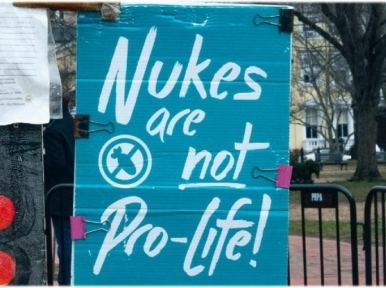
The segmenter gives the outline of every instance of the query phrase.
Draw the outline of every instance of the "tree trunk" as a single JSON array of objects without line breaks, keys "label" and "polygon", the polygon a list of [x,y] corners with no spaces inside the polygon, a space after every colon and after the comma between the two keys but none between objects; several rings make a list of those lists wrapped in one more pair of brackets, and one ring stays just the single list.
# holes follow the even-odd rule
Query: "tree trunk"
[{"label": "tree trunk", "polygon": [[377,107],[376,101],[365,101],[367,102],[357,106],[354,110],[354,114],[356,125],[356,135],[355,141],[357,150],[358,158],[356,170],[352,180],[359,181],[367,180],[370,181],[380,177],[381,176],[378,170],[375,148],[377,128],[375,118]]}]

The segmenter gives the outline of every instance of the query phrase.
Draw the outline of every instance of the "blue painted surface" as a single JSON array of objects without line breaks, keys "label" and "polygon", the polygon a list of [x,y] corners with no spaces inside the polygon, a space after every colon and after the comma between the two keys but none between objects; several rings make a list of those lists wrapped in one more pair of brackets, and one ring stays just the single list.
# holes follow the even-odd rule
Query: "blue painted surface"
[{"label": "blue painted surface", "polygon": [[[287,285],[288,219],[288,189],[275,187],[275,182],[263,177],[253,178],[251,173],[254,166],[270,170],[259,173],[275,180],[279,164],[289,165],[289,110],[291,34],[280,33],[277,26],[268,24],[254,25],[255,15],[278,15],[281,7],[248,5],[202,6],[132,5],[121,7],[120,19],[115,22],[101,21],[99,12],[78,12],[77,93],[77,114],[88,114],[92,122],[111,123],[108,128],[114,127],[114,133],[103,131],[91,133],[89,139],[76,139],[76,180],[75,215],[85,215],[87,221],[106,222],[104,226],[86,222],[86,231],[105,227],[108,231],[89,232],[85,240],[76,240],[74,246],[74,283],[92,285],[162,285],[244,285]],[[94,123],[89,130],[105,128]],[[271,18],[272,22],[278,23],[279,18]]]}]

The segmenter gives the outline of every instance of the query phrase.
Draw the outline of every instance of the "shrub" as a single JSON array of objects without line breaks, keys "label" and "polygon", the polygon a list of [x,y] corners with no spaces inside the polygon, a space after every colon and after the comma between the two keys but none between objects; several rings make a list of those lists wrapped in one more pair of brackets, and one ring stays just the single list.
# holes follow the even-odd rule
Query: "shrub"
[{"label": "shrub", "polygon": [[318,179],[320,171],[320,167],[319,164],[312,160],[308,160],[304,162],[299,162],[291,161],[291,165],[293,166],[291,181],[292,184],[313,184],[314,182],[312,178],[313,173]]}]

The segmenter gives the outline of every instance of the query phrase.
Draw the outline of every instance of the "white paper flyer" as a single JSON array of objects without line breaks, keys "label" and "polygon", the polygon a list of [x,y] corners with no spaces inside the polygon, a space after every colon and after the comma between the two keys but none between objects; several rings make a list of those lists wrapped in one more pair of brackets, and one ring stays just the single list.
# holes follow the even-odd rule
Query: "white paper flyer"
[{"label": "white paper flyer", "polygon": [[47,28],[48,22],[46,9],[35,9],[14,7],[11,3],[0,3],[0,125],[6,125],[14,123],[20,123],[41,124],[48,123],[50,118],[49,111],[49,74],[47,50]]}]

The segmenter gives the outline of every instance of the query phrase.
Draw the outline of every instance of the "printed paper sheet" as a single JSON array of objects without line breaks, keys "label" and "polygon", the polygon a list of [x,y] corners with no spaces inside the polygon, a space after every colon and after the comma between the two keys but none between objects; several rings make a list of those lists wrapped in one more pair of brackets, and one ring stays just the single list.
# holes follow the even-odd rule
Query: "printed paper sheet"
[{"label": "printed paper sheet", "polygon": [[41,124],[49,122],[49,76],[47,50],[47,14],[46,9],[32,9],[15,7],[10,3],[0,3],[0,125],[6,125],[14,123],[22,123]]}]

